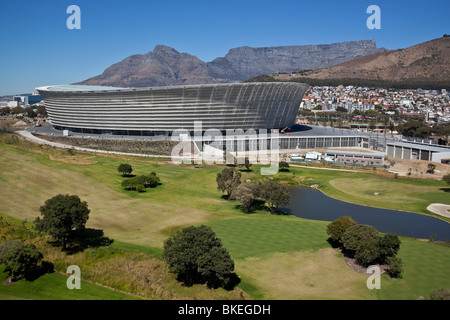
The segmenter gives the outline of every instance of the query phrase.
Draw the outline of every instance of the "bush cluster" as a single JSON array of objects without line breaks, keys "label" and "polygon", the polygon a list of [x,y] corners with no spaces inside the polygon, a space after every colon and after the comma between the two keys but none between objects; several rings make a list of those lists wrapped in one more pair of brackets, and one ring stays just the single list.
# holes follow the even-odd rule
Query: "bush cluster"
[{"label": "bush cluster", "polygon": [[256,201],[264,201],[272,214],[276,213],[279,206],[289,204],[290,200],[290,195],[286,187],[272,181],[265,183],[257,182],[259,183],[253,183],[249,182],[243,183],[241,181],[241,173],[232,167],[227,167],[217,174],[216,180],[219,190],[227,193],[229,200],[236,200],[240,202],[242,210],[246,213],[250,212],[251,208]]},{"label": "bush cluster", "polygon": [[403,270],[402,261],[397,256],[401,242],[398,236],[393,234],[388,234],[382,235],[372,226],[361,224],[357,224],[350,216],[346,216],[336,219],[327,226],[327,234],[329,234],[332,241],[340,245],[346,254],[355,258],[362,265],[366,267],[373,264],[388,264],[388,273],[393,277],[399,277]]},{"label": "bush cluster", "polygon": [[143,192],[145,188],[153,188],[159,185],[160,184],[160,180],[156,173],[152,172],[151,174],[138,176],[124,180],[121,185],[123,189],[128,190],[135,190],[141,192]]},{"label": "bush cluster", "polygon": [[[160,184],[160,179],[155,172],[151,172],[149,175],[145,175],[135,176],[131,178],[124,180],[121,185],[123,189],[128,190],[135,190],[139,192],[144,192],[144,188],[154,188]],[[131,165],[126,163],[123,163],[118,166],[117,170],[121,173],[123,177],[132,176],[133,169]]]},{"label": "bush cluster", "polygon": [[25,244],[19,240],[8,240],[0,244],[0,264],[6,264],[6,270],[10,272],[12,280],[17,280],[33,271],[37,268],[37,264],[41,261],[43,257],[34,244]]}]

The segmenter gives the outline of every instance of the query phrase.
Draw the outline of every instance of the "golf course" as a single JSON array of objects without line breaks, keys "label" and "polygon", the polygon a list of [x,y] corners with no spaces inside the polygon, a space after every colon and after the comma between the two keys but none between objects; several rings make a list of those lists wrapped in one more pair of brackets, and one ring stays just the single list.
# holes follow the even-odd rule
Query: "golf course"
[{"label": "golf course", "polygon": [[[7,276],[0,264],[0,299],[267,299],[370,300],[425,299],[435,290],[450,286],[450,246],[424,239],[402,238],[398,257],[403,260],[404,270],[402,278],[392,279],[383,273],[380,290],[368,290],[366,282],[369,275],[352,270],[345,262],[340,251],[329,244],[326,230],[329,222],[308,220],[286,215],[271,215],[267,208],[259,206],[244,214],[238,202],[227,200],[217,188],[216,176],[225,167],[220,165],[174,165],[170,159],[135,157],[87,153],[34,144],[10,134],[0,134],[0,234],[4,239],[19,238],[35,244],[46,260],[54,265],[55,272],[46,274],[32,281],[23,279],[12,285],[4,284]],[[441,217],[425,209],[432,203],[450,204],[449,187],[444,181],[395,178],[381,169],[356,172],[321,170],[293,167],[270,178],[259,174],[259,166],[253,165],[250,171],[242,169],[242,181],[275,181],[285,185],[306,184],[318,184],[322,192],[333,198],[357,204],[428,215],[450,222],[450,218]],[[167,269],[162,258],[163,242],[185,227],[202,224],[210,226],[228,250],[235,263],[235,271],[242,281],[233,290],[209,289],[203,285],[183,286]],[[33,222],[40,214],[39,208],[49,199],[58,194],[74,194],[87,203],[90,210],[89,219],[86,226],[89,230],[98,231],[109,241],[109,245],[94,246],[69,254],[52,245],[47,235],[35,232]],[[134,175],[157,173],[162,185],[141,192],[124,190],[120,185],[124,179],[116,168],[123,163],[131,164]],[[67,290],[65,270],[71,265],[79,265],[81,270],[82,290]]]}]

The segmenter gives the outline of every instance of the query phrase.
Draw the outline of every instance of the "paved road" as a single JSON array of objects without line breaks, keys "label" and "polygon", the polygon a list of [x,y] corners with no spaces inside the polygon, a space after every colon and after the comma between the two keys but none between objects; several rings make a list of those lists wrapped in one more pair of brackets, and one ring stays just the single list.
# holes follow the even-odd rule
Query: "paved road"
[{"label": "paved road", "polygon": [[290,167],[298,167],[312,169],[326,170],[339,171],[354,172],[358,172],[360,171],[354,170],[343,169],[327,168],[315,167],[309,166],[305,166],[289,164]]}]

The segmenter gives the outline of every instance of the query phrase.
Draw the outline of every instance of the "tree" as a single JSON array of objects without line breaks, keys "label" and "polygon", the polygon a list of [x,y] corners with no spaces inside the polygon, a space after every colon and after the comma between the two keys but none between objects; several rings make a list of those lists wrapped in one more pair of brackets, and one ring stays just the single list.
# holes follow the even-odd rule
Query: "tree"
[{"label": "tree", "polygon": [[434,174],[434,171],[436,167],[436,165],[432,163],[429,163],[427,167],[428,167],[427,173],[432,174]]},{"label": "tree", "polygon": [[47,200],[44,205],[40,207],[40,211],[43,218],[37,217],[35,221],[37,231],[48,232],[53,238],[62,244],[62,251],[66,250],[68,240],[72,237],[74,230],[82,234],[89,216],[90,211],[85,201],[82,202],[77,195],[64,195],[60,194]]},{"label": "tree", "polygon": [[403,263],[401,259],[395,256],[392,256],[387,258],[386,262],[388,266],[388,270],[387,271],[390,276],[394,278],[398,278],[400,277],[402,272],[403,272]]},{"label": "tree", "polygon": [[[345,232],[342,238],[344,248],[354,255],[355,258],[359,260],[365,265],[375,260],[379,256],[378,243],[380,236],[379,232],[373,227],[368,225],[358,224],[348,228]],[[373,255],[369,252],[374,249],[376,251]]]},{"label": "tree", "polygon": [[396,130],[400,133],[405,136],[416,137],[426,138],[432,133],[432,129],[428,125],[423,122],[423,120],[409,120],[408,122],[398,125]]},{"label": "tree", "polygon": [[343,236],[345,232],[348,228],[357,224],[350,216],[344,216],[335,220],[329,224],[328,223],[327,230],[327,234],[330,235],[331,239],[342,244],[343,238]]},{"label": "tree", "polygon": [[399,274],[401,271],[401,261],[393,260],[393,258],[397,259],[396,256],[399,250],[401,242],[396,234],[387,234],[383,236],[372,226],[358,224],[347,228],[342,238],[343,247],[350,252],[361,264],[365,266],[376,263],[385,264],[392,263],[392,274]]},{"label": "tree", "polygon": [[398,236],[399,235],[391,234],[386,234],[380,238],[378,242],[379,248],[379,262],[382,263],[386,263],[388,259],[388,258],[395,257],[397,254],[399,250],[401,242]]},{"label": "tree", "polygon": [[24,108],[20,107],[21,106],[17,106],[11,109],[11,114],[15,115],[22,114],[24,112]]},{"label": "tree", "polygon": [[37,117],[37,113],[34,110],[32,106],[31,106],[24,108],[24,111],[27,117],[32,118],[33,118]]},{"label": "tree", "polygon": [[245,213],[249,212],[252,205],[257,198],[258,196],[258,185],[253,183],[243,183],[238,186],[232,193],[230,197],[230,198],[238,201],[241,202],[242,208]]},{"label": "tree", "polygon": [[235,168],[231,167],[226,167],[221,172],[217,174],[216,180],[218,187],[219,191],[226,192],[228,196],[228,199],[230,199],[230,196],[233,191],[237,186],[241,184],[241,173],[236,171]]},{"label": "tree", "polygon": [[123,189],[128,190],[136,190],[140,192],[144,192],[144,188],[155,187],[160,184],[160,180],[158,176],[154,173],[149,174],[151,175],[143,175],[123,180],[121,185]]},{"label": "tree", "polygon": [[285,161],[280,161],[279,164],[279,170],[283,172],[289,171],[289,163],[288,163]]},{"label": "tree", "polygon": [[360,245],[355,252],[354,256],[359,262],[361,264],[364,266],[369,266],[369,265],[377,263],[379,259],[380,255],[380,248],[377,240],[372,240],[366,239],[368,240],[361,241]]},{"label": "tree", "polygon": [[249,158],[245,158],[245,163],[244,165],[249,173],[250,170],[251,172],[250,167],[252,166],[252,162],[251,164]]},{"label": "tree", "polygon": [[1,112],[7,115],[9,115],[11,112],[11,108],[7,106],[2,108],[1,107]]},{"label": "tree", "polygon": [[47,112],[45,106],[38,106],[37,108],[37,112],[39,116],[43,117],[47,117]]},{"label": "tree", "polygon": [[260,197],[264,199],[269,206],[270,212],[273,214],[275,214],[278,207],[282,205],[287,205],[290,201],[290,195],[287,188],[279,184],[271,181],[261,185],[261,191]]},{"label": "tree", "polygon": [[234,268],[234,262],[231,258],[228,252],[223,246],[221,241],[209,226],[202,225],[197,227],[193,226],[185,228],[175,234],[176,235],[166,240],[164,244],[163,258],[168,266],[170,272],[177,274],[177,279],[189,286],[198,283],[206,283],[208,287],[213,288],[231,285],[236,276],[233,272]]},{"label": "tree", "polygon": [[21,241],[17,240],[8,240],[0,244],[0,264],[2,263],[6,265],[6,268],[10,273],[12,280],[18,279],[30,272],[34,270],[43,257],[41,253],[37,250],[35,245],[31,244],[25,244]]},{"label": "tree", "polygon": [[450,174],[446,174],[448,175],[443,176],[443,181],[444,181],[448,184],[450,184]]},{"label": "tree", "polygon": [[435,290],[430,294],[429,299],[430,300],[450,300],[450,289],[448,288],[442,288]]},{"label": "tree", "polygon": [[133,170],[131,165],[129,164],[120,164],[117,169],[120,174],[121,172],[122,176],[130,175],[131,174]]},{"label": "tree", "polygon": [[234,270],[234,262],[231,258],[229,252],[223,247],[214,246],[208,253],[200,256],[197,261],[198,265],[198,271],[202,276],[204,280],[208,287],[212,288],[216,288],[221,287],[228,288],[233,280],[234,279],[232,271]]}]

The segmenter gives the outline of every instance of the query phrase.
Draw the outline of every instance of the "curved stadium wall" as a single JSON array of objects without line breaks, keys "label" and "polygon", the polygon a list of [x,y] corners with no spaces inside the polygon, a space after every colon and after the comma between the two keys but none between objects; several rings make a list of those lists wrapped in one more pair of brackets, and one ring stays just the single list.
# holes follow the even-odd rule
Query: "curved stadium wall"
[{"label": "curved stadium wall", "polygon": [[142,88],[123,88],[76,86],[52,86],[37,88],[42,97],[52,124],[56,129],[87,133],[130,135],[150,135],[160,132],[169,132],[179,129],[194,131],[194,121],[202,121],[202,130],[213,129],[223,130],[232,129],[266,129],[283,128],[293,125],[303,96],[307,88],[305,83],[246,83],[178,86]]}]

